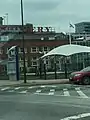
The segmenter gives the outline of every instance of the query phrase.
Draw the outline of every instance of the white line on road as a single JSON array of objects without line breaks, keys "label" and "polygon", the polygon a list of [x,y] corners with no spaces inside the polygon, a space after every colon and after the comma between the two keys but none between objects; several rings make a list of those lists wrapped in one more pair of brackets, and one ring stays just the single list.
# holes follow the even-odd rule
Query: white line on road
[{"label": "white line on road", "polygon": [[33,94],[40,94],[41,92],[41,90],[35,90],[37,91]]},{"label": "white line on road", "polygon": [[2,88],[1,91],[4,91],[9,89],[11,87],[4,87],[6,88]]},{"label": "white line on road", "polygon": [[40,86],[41,88],[45,88],[47,86]]},{"label": "white line on road", "polygon": [[54,95],[55,89],[50,89],[49,95]]},{"label": "white line on road", "polygon": [[24,91],[18,92],[23,94],[27,93],[27,91],[27,90]]},{"label": "white line on road", "polygon": [[15,90],[18,90],[22,87],[16,87]]},{"label": "white line on road", "polygon": [[56,88],[56,86],[52,86],[50,87]]},{"label": "white line on road", "polygon": [[40,93],[41,91],[42,90],[37,90],[36,93]]},{"label": "white line on road", "polygon": [[63,89],[64,92],[64,96],[70,96],[68,89]]},{"label": "white line on road", "polygon": [[50,89],[50,92],[55,92],[55,89]]},{"label": "white line on road", "polygon": [[88,98],[88,96],[83,93],[80,89],[79,87],[77,88],[75,88],[75,89],[80,96],[80,97],[84,98]]},{"label": "white line on road", "polygon": [[32,89],[34,87],[28,87],[28,89]]},{"label": "white line on road", "polygon": [[73,116],[67,117],[59,120],[74,120],[82,118],[89,117],[90,115],[90,113],[83,113],[85,114],[81,114]]},{"label": "white line on road", "polygon": [[16,92],[14,90],[10,90],[7,92]]}]

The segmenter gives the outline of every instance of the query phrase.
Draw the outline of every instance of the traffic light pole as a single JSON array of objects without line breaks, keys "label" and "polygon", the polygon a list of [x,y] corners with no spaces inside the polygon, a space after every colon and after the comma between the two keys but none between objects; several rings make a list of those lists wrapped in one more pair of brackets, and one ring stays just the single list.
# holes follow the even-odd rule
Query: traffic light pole
[{"label": "traffic light pole", "polygon": [[24,26],[23,13],[23,1],[21,0],[21,14],[22,26],[22,41],[23,53],[23,66],[24,78],[24,83],[28,82],[26,80],[26,71],[25,58],[25,51],[24,50],[25,46],[23,45],[25,45],[24,34]]}]

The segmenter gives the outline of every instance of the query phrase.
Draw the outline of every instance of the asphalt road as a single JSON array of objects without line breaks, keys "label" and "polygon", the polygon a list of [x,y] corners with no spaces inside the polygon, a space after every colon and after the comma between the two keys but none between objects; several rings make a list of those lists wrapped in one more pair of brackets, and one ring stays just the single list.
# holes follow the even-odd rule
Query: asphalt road
[{"label": "asphalt road", "polygon": [[[87,115],[90,114],[90,97],[79,97],[71,95],[71,96],[64,96],[47,95],[41,94],[43,95],[37,94],[28,94],[30,93],[24,94],[16,94],[13,91],[11,95],[9,92],[3,91],[1,92],[0,93],[0,120],[43,120],[75,120],[77,118],[78,120],[90,120],[90,117],[88,116]],[[83,87],[83,91],[87,92],[89,95],[90,88],[88,87]],[[67,89],[71,88],[70,87],[70,85],[67,85]],[[66,86],[62,86],[62,89],[65,89]],[[68,90],[73,93],[73,89]],[[75,119],[71,119],[70,117],[74,118]],[[68,117],[67,119],[63,119],[67,117]],[[75,88],[77,87],[75,86],[74,86]],[[80,118],[81,115],[82,118]],[[50,88],[51,90],[51,85]],[[86,115],[82,115],[83,114],[84,114]],[[88,92],[87,90],[88,88]],[[75,117],[72,117],[73,116]],[[79,116],[79,119],[78,118]]]}]

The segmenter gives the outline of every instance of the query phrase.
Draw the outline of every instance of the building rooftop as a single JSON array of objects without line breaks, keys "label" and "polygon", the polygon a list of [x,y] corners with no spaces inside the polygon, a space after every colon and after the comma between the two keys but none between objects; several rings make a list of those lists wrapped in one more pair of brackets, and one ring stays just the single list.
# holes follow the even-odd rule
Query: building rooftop
[{"label": "building rooftop", "polygon": [[75,24],[75,25],[84,24],[88,24],[86,23],[90,24],[90,22],[88,21],[86,22],[80,22]]},{"label": "building rooftop", "polygon": [[[48,34],[42,33],[41,34],[39,33],[40,34],[36,33],[34,34],[25,34],[24,37],[25,40],[53,40],[57,38],[60,39],[66,39],[67,37],[67,36],[61,33],[46,33]],[[14,40],[19,40],[17,39],[21,40],[22,38],[22,34],[14,34],[13,38],[11,39]]]}]

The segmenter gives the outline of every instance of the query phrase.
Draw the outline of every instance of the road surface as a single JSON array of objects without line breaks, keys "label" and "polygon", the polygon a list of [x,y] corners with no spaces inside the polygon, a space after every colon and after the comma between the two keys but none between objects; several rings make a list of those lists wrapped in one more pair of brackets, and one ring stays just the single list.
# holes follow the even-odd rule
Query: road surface
[{"label": "road surface", "polygon": [[[8,86],[4,87],[5,86],[0,87],[0,120],[43,120],[71,120],[76,119],[81,120],[90,120],[90,87],[88,86],[61,85],[55,85],[51,86],[46,86],[30,87],[19,87],[21,86],[16,87],[12,87]],[[72,116],[72,119],[71,118]]]}]

